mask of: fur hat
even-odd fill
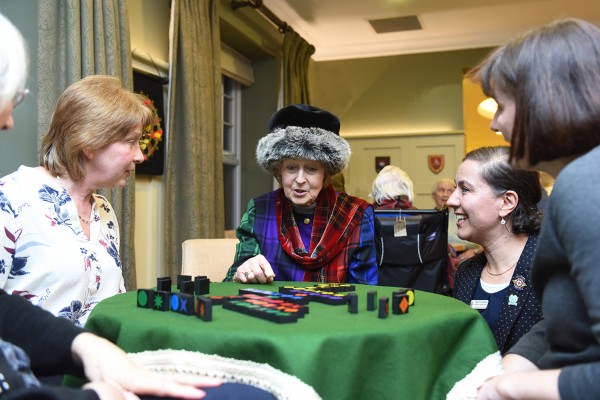
[[[296,104],[281,109],[272,115],[269,125],[270,133],[262,138],[257,145],[256,154],[257,162],[261,167],[274,176],[278,176],[280,163],[285,159],[302,158],[321,162],[329,174],[333,175],[340,172],[346,167],[351,153],[349,143],[339,136],[340,123],[339,118],[325,110],[303,104]]]

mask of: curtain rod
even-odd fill
[[[263,0],[231,0],[231,6],[233,10],[242,7],[249,6],[259,12],[271,22],[278,27],[279,32],[283,33],[287,31],[293,31],[293,29],[284,21],[280,19],[269,9],[263,5]]]

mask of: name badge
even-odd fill
[[[470,305],[473,309],[480,310],[484,310],[487,308],[489,301],[490,300],[472,300],[470,304]]]
[[[395,223],[394,224],[394,237],[403,237],[407,236],[406,224],[406,220],[403,218],[401,219],[396,219]]]

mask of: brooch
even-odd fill
[[[528,285],[524,282],[526,281],[524,277],[520,275],[518,275],[512,280],[514,288],[517,290],[522,290]]]
[[[517,306],[518,296],[514,294],[510,294],[508,298],[508,305],[513,306]]]

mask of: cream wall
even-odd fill
[[[136,179],[136,192],[135,197],[136,207],[135,236],[137,287],[151,287],[156,285],[156,277],[164,275],[164,241],[160,235],[164,230],[164,176],[146,176],[138,175]],[[157,75],[168,76],[169,42],[169,0],[127,0],[130,24],[131,47],[133,54],[133,67]],[[152,62],[159,68],[158,72]]]
[[[416,135],[395,135],[360,137],[346,137],[352,149],[351,161],[345,172],[346,184],[346,190],[350,194],[372,202],[370,196],[372,183],[377,174],[375,167],[375,157],[390,157],[390,163],[404,170],[410,177],[413,182],[415,195],[413,205],[420,209],[434,208],[434,203],[431,197],[431,188],[436,181],[442,178],[454,178],[455,171],[463,156],[464,138],[462,133],[434,134],[422,134]],[[444,155],[444,168],[438,173],[433,172],[428,165],[428,155]]]
[[[392,56],[360,59],[313,62],[310,69],[310,87],[313,104],[331,111],[341,118],[341,135],[379,135],[402,134],[409,135],[464,132],[463,111],[462,81],[464,69],[474,65],[488,53],[488,49],[472,49],[466,50]]]
[[[349,193],[368,200],[373,180],[376,176],[375,156],[389,156],[391,163],[405,170],[413,181],[415,189],[414,205],[419,208],[432,208],[431,187],[440,177],[453,178],[457,167],[465,153],[465,123],[463,119],[463,109],[471,105],[464,105],[463,80],[464,70],[477,63],[488,53],[489,49],[473,49],[467,50],[312,63],[310,72],[313,103],[338,115],[341,120],[341,135],[349,141],[353,152],[346,172],[346,188]],[[428,155],[444,155],[444,169],[436,174],[428,168]]]
[[[465,152],[484,146],[508,145],[502,135],[498,135],[490,129],[491,120],[480,115],[477,111],[477,107],[486,97],[479,85],[468,78],[463,78],[463,112],[464,124],[465,146]]]

